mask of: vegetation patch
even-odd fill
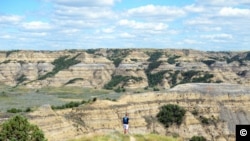
[[[26,76],[23,74],[15,80],[19,83],[16,84],[18,85],[23,82],[27,80]]]
[[[81,104],[85,104],[87,102],[83,100],[84,101],[78,102],[74,102],[72,101],[63,105],[59,106],[52,106],[50,107],[54,110],[55,109],[64,109],[77,107],[81,105]]]
[[[168,72],[168,70],[165,70],[152,74],[148,72],[146,73],[148,80],[148,84],[150,87],[154,87],[155,86],[161,82],[164,75],[164,74]]]
[[[162,63],[162,61],[157,61],[149,63],[147,70],[146,68],[146,73],[149,73],[156,68],[158,68]]]
[[[88,49],[85,51],[89,54],[96,54],[94,53],[100,49]]]
[[[216,62],[215,60],[202,60],[202,62],[208,66],[210,66]]]
[[[157,117],[158,121],[162,123],[165,127],[169,127],[170,125],[175,124],[180,125],[182,123],[184,116],[186,112],[187,111],[183,108],[177,105],[171,104],[167,104],[169,105],[165,105],[161,107],[159,112],[156,117]]]
[[[17,113],[24,112],[20,109],[12,108],[6,111],[9,113]]]
[[[192,141],[206,141],[206,138],[202,136],[194,136],[189,140]]]
[[[139,60],[137,59],[135,59],[133,58],[129,60],[136,62]]]
[[[83,137],[83,138],[72,140],[70,141],[130,141],[130,137],[127,135],[122,134],[118,132],[112,132],[108,134],[97,134]]]
[[[11,60],[6,60],[0,63],[1,64],[6,64],[11,62]]]
[[[106,52],[109,54],[107,58],[112,61],[113,61],[113,63],[115,66],[116,67],[120,66],[119,65],[122,61],[131,51],[128,49],[111,49]]]
[[[180,83],[180,84],[189,83],[209,83],[211,82],[211,78],[215,77],[214,76],[213,74],[209,74],[208,72],[199,71],[191,70],[190,71],[182,72],[181,73],[183,77],[183,78]]]
[[[19,115],[17,115],[4,122],[0,127],[0,140],[3,141],[46,141],[46,139],[42,130],[39,129],[37,125],[30,124],[27,119],[27,118],[24,117]]]
[[[70,80],[66,83],[65,84],[65,85],[72,84],[76,82],[77,81],[82,81],[84,79],[82,78],[75,78]]]
[[[132,79],[133,80],[137,81],[138,82],[142,80],[142,77],[127,76],[115,75],[117,76],[112,76],[112,79],[106,84],[104,86],[105,89],[112,90],[113,88],[114,87],[121,83],[122,82],[126,83],[127,82]]]
[[[151,62],[156,62],[162,55],[164,53],[157,51],[156,52],[150,53],[148,52],[147,54],[151,57],[147,60]]]
[[[178,138],[166,136],[155,134],[148,134],[144,135],[136,134],[135,136],[134,134],[134,139],[135,137],[136,141],[181,141],[181,139],[177,137]]]
[[[71,58],[67,58],[70,56],[62,56],[52,62],[53,65],[55,66],[53,70],[51,71],[53,72],[50,72],[44,75],[39,77],[38,80],[43,80],[49,77],[52,77],[53,76],[60,71],[64,69],[68,69],[70,66],[80,63],[80,61],[75,59],[81,54],[79,54]]]
[[[250,52],[246,53],[247,54],[243,57],[242,57],[239,55],[234,56],[230,58],[226,58],[226,60],[228,64],[232,62],[237,61],[241,64],[239,65],[244,65],[244,61],[249,61],[250,59]]]
[[[19,50],[9,50],[11,51],[7,51],[6,54],[6,59],[10,54],[21,51]]]
[[[33,110],[29,107],[24,110],[15,108],[8,109],[7,112],[10,113],[19,113],[26,112],[30,112]]]
[[[169,57],[167,61],[169,64],[175,64],[176,63],[176,59],[180,58],[181,56],[174,55],[174,56]]]

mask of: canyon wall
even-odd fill
[[[126,112],[129,114],[130,120],[130,133],[134,134],[159,133],[157,134],[179,136],[183,138],[183,140],[188,140],[195,135],[203,136],[210,141],[235,141],[235,124],[250,124],[250,113],[249,109],[250,103],[250,88],[239,85],[231,84],[188,84],[180,85],[164,92],[150,92],[138,94],[126,94],[117,101],[98,100],[93,103],[85,104],[72,109],[53,111],[48,106],[30,114],[30,120],[44,130],[47,137],[51,140],[56,140],[53,138],[65,139],[65,140],[90,134],[101,133],[107,133],[115,131],[123,133],[121,120]],[[157,121],[156,117],[160,107],[167,104],[176,104],[184,108],[186,112],[184,119],[181,125],[173,125],[167,128]]]

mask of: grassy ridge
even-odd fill
[[[139,134],[131,135],[124,135],[120,133],[116,132],[115,133],[111,133],[102,135],[93,135],[84,137],[79,139],[73,140],[70,141],[130,141],[130,136],[131,136],[137,141],[181,141],[181,139],[179,138],[175,138],[167,136],[160,135],[154,134],[149,134],[143,135]]]

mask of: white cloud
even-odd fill
[[[128,16],[143,17],[153,18],[157,18],[161,17],[161,20],[172,20],[181,16],[184,16],[186,14],[185,11],[180,8],[174,7],[163,6],[149,5],[145,5],[147,6],[136,7],[138,8],[133,8],[128,10],[127,13]]]
[[[115,28],[116,27],[109,27],[111,28],[106,28],[102,29],[102,32],[107,33],[113,33]]]
[[[233,39],[233,36],[230,34],[220,33],[222,34],[215,34],[205,35],[201,35],[201,38],[210,40],[214,42],[223,42]]]
[[[198,6],[194,4],[190,5],[188,5],[184,7],[184,11],[185,10],[188,12],[194,12],[199,13],[204,11],[206,9],[202,6]]]
[[[151,23],[141,22],[137,22],[133,20],[130,20],[125,19],[121,20],[117,23],[122,26],[126,26],[134,29],[145,29],[152,30],[156,30],[158,31],[167,29],[168,25],[167,25],[163,23]]]
[[[98,7],[109,6],[113,6],[116,0],[54,0],[53,2],[57,3],[57,4],[69,6],[76,7]]]
[[[231,7],[224,7],[219,11],[219,15],[222,16],[227,16],[231,17],[231,16],[235,17],[240,16],[250,16],[250,10],[248,9],[233,8]]]
[[[201,44],[202,42],[196,40],[190,39],[184,39],[183,43],[184,42],[186,44]]]
[[[190,19],[186,21],[185,20],[185,24],[192,25],[208,25],[213,24],[213,21],[210,20],[206,18],[202,17],[199,17],[194,19]]]
[[[1,16],[0,14],[0,25],[1,23],[4,24],[15,24],[21,21],[22,19],[22,17],[21,16],[13,15],[3,15]]]
[[[10,35],[6,34],[5,35],[1,35],[0,38],[3,39],[9,39],[14,38]]]
[[[126,32],[123,33],[122,34],[121,32],[120,37],[125,38],[133,38],[137,36],[130,34]]]
[[[38,21],[34,21],[30,22],[27,22],[22,24],[22,27],[26,30],[37,31],[44,30],[48,30],[52,29],[52,27],[49,23]]]
[[[72,7],[62,6],[58,6],[56,7],[55,16],[61,16],[72,19],[76,18],[81,19],[102,19],[100,18],[107,19],[111,19],[116,17],[116,14],[108,8],[90,7]]]
[[[196,0],[198,4],[206,5],[219,6],[231,6],[245,4],[250,4],[250,1],[248,0]]]

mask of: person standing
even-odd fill
[[[129,118],[127,112],[123,118],[123,122],[124,134],[127,134],[128,133],[129,125]]]

